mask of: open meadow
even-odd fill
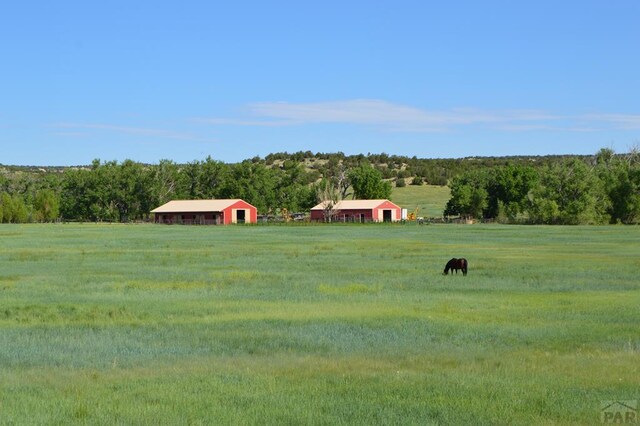
[[[404,187],[393,187],[392,190],[391,200],[395,203],[407,209],[409,213],[413,212],[417,212],[416,217],[426,217],[424,218],[442,217],[448,200],[451,198],[450,190],[449,186],[421,185],[416,186],[412,185],[408,185]]]
[[[0,225],[0,424],[561,424],[599,424],[602,400],[640,400],[640,227],[569,227],[478,225],[419,225],[413,224],[201,227],[191,226],[80,224]],[[469,275],[442,276],[445,261],[454,256],[469,259]]]

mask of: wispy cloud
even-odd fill
[[[629,130],[640,129],[640,114],[591,114],[583,116],[585,120],[602,122],[610,124],[617,128]]]
[[[428,110],[372,99],[358,99],[332,102],[304,103],[272,102],[253,103],[246,106],[247,114],[252,118],[200,118],[195,120],[212,124],[224,124],[246,126],[287,126],[320,123],[336,123],[374,126],[395,131],[411,131],[422,132],[445,131],[457,126],[466,125],[510,123],[523,123],[556,120],[562,118],[544,111],[530,110],[491,111],[469,108],[457,108],[446,111]]]
[[[453,125],[468,125],[482,123],[496,123],[509,121],[525,121],[547,119],[556,118],[539,111],[522,110],[510,111],[485,111],[468,108],[459,108],[448,111],[433,111],[395,104],[379,100],[351,100],[351,101],[304,104],[274,103],[258,103],[251,106],[252,112],[258,115],[267,116],[298,122],[331,122],[388,126],[399,130],[406,129],[442,130]]]
[[[302,122],[296,121],[274,120],[266,119],[258,120],[254,119],[254,120],[235,118],[194,118],[190,121],[195,122],[217,125],[232,125],[237,126],[260,127],[278,127],[305,124]]]
[[[448,131],[467,126],[478,126],[499,131],[519,132],[534,131],[591,132],[613,128],[623,130],[636,129],[640,128],[640,115],[626,114],[604,114],[562,115],[534,109],[487,110],[475,108],[455,108],[447,110],[430,110],[373,99],[357,99],[328,102],[302,103],[278,102],[266,102],[252,103],[245,106],[243,116],[232,118],[197,118],[192,120],[199,122],[218,125],[253,126],[273,127],[325,123],[364,125],[390,131],[417,132],[437,132]]]
[[[595,127],[579,126],[563,126],[559,125],[537,124],[501,124],[492,128],[499,131],[512,132],[544,131],[556,131],[569,132],[586,133],[598,131],[599,129]]]
[[[81,138],[89,136],[89,134],[85,132],[61,131],[63,132],[55,132],[53,133],[57,136],[75,138]]]
[[[164,129],[158,129],[137,127],[121,126],[108,124],[92,123],[57,123],[52,126],[61,129],[76,129],[95,130],[112,132],[131,135],[155,137],[165,139],[173,139],[189,141],[212,142],[212,140],[201,138],[189,133],[176,132]],[[79,135],[79,132],[65,132],[72,134]]]

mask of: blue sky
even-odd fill
[[[3,3],[0,20],[0,164],[61,165],[89,164],[93,158],[157,163],[161,159],[185,162],[207,157],[231,163],[273,152],[294,151],[397,154],[427,158],[518,155],[591,154],[605,146],[624,153],[640,142],[640,0],[525,1],[243,1],[31,1]]]

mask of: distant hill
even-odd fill
[[[363,161],[367,161],[382,172],[384,179],[409,178],[420,177],[428,184],[444,186],[450,178],[470,168],[490,167],[509,164],[525,164],[536,167],[563,161],[569,158],[578,158],[588,161],[593,156],[575,155],[518,156],[475,157],[453,158],[423,158],[392,155],[384,153],[378,154],[361,154],[348,156],[341,152],[333,153],[313,153],[309,151],[300,151],[293,153],[283,152],[270,154],[263,158],[259,157],[243,160],[255,163],[259,162],[271,167],[282,167],[285,162],[290,161],[303,164],[306,170],[312,172],[316,171],[319,177],[323,175],[326,170],[338,164],[344,164],[347,169]],[[0,163],[0,173],[6,176],[16,172],[39,175],[52,173],[56,174],[61,173],[68,169],[91,168],[91,164],[70,166],[44,165],[30,165],[26,166],[14,165],[5,165]],[[154,164],[144,164],[150,167]]]
[[[317,170],[319,175],[325,175],[325,171],[340,163],[349,168],[363,161],[367,161],[380,170],[384,179],[410,178],[419,177],[427,184],[443,186],[453,177],[471,168],[483,168],[511,164],[529,165],[535,167],[561,162],[569,158],[578,158],[588,162],[593,156],[567,155],[482,157],[448,158],[422,158],[392,155],[384,153],[378,154],[363,154],[347,156],[343,153],[316,153],[302,152],[292,153],[276,153],[267,155],[264,159],[255,156],[251,161],[256,162],[264,161],[266,165],[281,166],[286,160],[304,164],[307,170]]]

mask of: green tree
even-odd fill
[[[96,159],[92,164],[88,179],[89,189],[88,194],[90,195],[91,203],[90,208],[92,220],[113,222],[119,220],[120,214],[118,203],[119,199],[120,173],[119,167],[117,161],[109,161],[102,163]]]
[[[301,163],[288,160],[275,172],[275,200],[277,208],[285,208],[292,212],[309,209],[315,205],[315,193],[309,182],[308,174]]]
[[[2,192],[0,195],[0,210],[2,213],[1,218],[3,223],[11,223],[13,218],[13,201],[10,195],[6,192]]]
[[[41,222],[50,222],[54,221],[59,217],[60,211],[60,200],[58,195],[51,189],[42,189],[36,193],[33,206],[34,210],[34,220]]]
[[[154,206],[158,206],[166,203],[169,201],[176,199],[184,198],[180,186],[179,169],[177,165],[171,160],[164,159],[160,160],[159,164],[152,168],[152,194]]]
[[[640,222],[640,154],[636,149],[625,155],[616,155],[612,149],[602,149],[596,155],[595,160],[597,173],[603,185],[610,202],[608,212],[612,223],[618,222],[631,224]]]
[[[243,199],[256,207],[259,212],[268,213],[273,213],[277,207],[275,187],[276,187],[275,173],[272,168],[268,168],[262,163],[255,163],[248,160],[238,164],[232,165],[230,169],[230,174],[224,185],[221,189],[220,198],[239,198]]]
[[[11,195],[4,191],[0,196],[0,208],[2,211],[2,223],[25,223],[29,221],[29,210],[22,197],[18,194]]]
[[[138,219],[143,219],[153,206],[152,173],[141,164],[130,160],[126,160],[114,169],[116,185],[112,186],[112,192],[108,194],[109,204],[116,207],[118,214],[118,220],[122,222]]]
[[[120,164],[115,161],[105,162],[95,159],[90,169],[68,170],[65,174],[62,185],[60,209],[63,218],[71,220],[106,221],[124,221],[143,218],[155,204],[154,192],[152,182],[153,173],[142,164],[127,160]]]
[[[386,199],[390,198],[392,188],[390,183],[382,179],[382,174],[368,163],[361,163],[359,166],[351,170],[348,175],[353,189],[353,195],[354,199]]]
[[[596,175],[584,162],[577,159],[573,159],[561,164],[549,165],[541,171],[539,184],[530,192],[528,212],[530,219],[533,223],[562,224],[593,224],[606,223],[609,217],[608,213],[609,203],[601,181]]]
[[[30,217],[29,210],[22,197],[18,194],[14,194],[12,198],[13,204],[13,223],[27,223]]]
[[[184,198],[189,199],[199,199],[203,198],[201,191],[201,185],[200,187],[202,169],[198,161],[194,161],[188,163],[181,168],[180,173],[180,184],[183,189]]]
[[[523,213],[527,207],[529,193],[535,186],[538,179],[538,175],[535,169],[527,166],[517,165],[506,165],[508,166],[494,168],[489,173],[487,179],[488,204],[485,216],[494,218],[504,215],[510,220],[514,220],[518,214]]]
[[[225,183],[228,178],[229,172],[229,167],[222,162],[213,160],[209,155],[204,162],[200,163],[200,173],[197,174],[198,188],[197,194],[202,198],[211,199],[218,198]]]
[[[100,165],[99,160],[94,160],[91,169],[69,169],[65,171],[62,186],[60,208],[61,215],[65,220],[96,221],[100,220],[101,212],[99,208],[99,198],[95,171]]]
[[[472,170],[465,173],[454,178],[449,185],[451,190],[451,197],[446,205],[444,213],[447,216],[455,216],[459,215],[468,218],[482,218],[488,205],[488,191],[486,190],[487,182],[487,171]]]

